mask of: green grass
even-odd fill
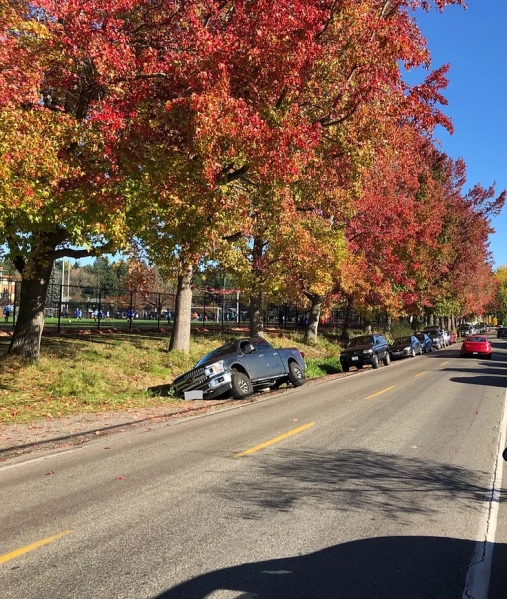
[[[9,336],[0,336],[0,424],[27,423],[38,419],[51,418],[73,414],[159,406],[166,404],[180,404],[179,400],[154,394],[150,388],[169,384],[176,376],[189,369],[204,355],[230,339],[230,335],[192,336],[190,354],[167,351],[168,337],[160,335],[131,335],[119,333],[91,334],[43,337],[40,360],[36,364],[7,355]],[[304,352],[308,378],[316,378],[341,371],[339,360],[340,345],[333,339],[320,336],[315,346],[305,346],[301,333],[267,336],[275,347],[297,347]]]

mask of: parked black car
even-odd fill
[[[497,338],[507,338],[507,327],[499,326],[497,332]]]
[[[205,399],[213,398],[230,393],[235,399],[243,399],[253,394],[255,388],[277,387],[284,383],[290,383],[294,386],[302,386],[306,380],[305,372],[306,368],[303,355],[297,348],[275,349],[263,338],[245,338],[233,341],[212,351],[201,359],[193,369],[177,377],[171,385],[177,397],[183,397],[187,391],[202,391]]]
[[[414,335],[419,341],[424,354],[425,353],[432,352],[433,350],[433,346],[432,342],[430,338],[426,333],[422,332],[419,332]]]
[[[396,337],[393,341],[390,347],[391,358],[395,360],[407,357],[414,357],[418,354],[423,354],[421,344],[415,335],[409,335],[408,336]]]
[[[341,352],[340,357],[341,366],[344,372],[348,372],[351,366],[356,366],[359,370],[366,364],[371,364],[372,368],[377,369],[382,361],[387,367],[390,362],[389,346],[385,336],[378,334],[370,334],[356,337],[350,340],[346,349]]]

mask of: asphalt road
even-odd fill
[[[5,599],[134,598],[187,599],[462,599],[498,599],[507,597],[507,525],[506,468],[498,459],[500,445],[505,444],[507,371],[507,340],[493,340],[494,360],[459,359],[459,343],[448,349],[333,380],[320,380],[244,407],[163,425],[150,431],[122,434],[65,452],[51,453],[42,458],[17,460],[0,467],[0,598]]]

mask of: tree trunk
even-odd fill
[[[22,273],[18,315],[8,353],[39,361],[41,339],[44,326],[44,312],[48,287],[53,266],[53,261],[45,261],[36,263],[30,262],[24,266]]]
[[[258,237],[254,237],[252,252],[252,269],[254,280],[251,291],[250,304],[250,337],[263,336],[264,326],[262,309],[263,305],[263,274],[262,263],[264,244],[263,238]]]
[[[263,297],[262,290],[258,284],[252,291],[250,301],[250,337],[262,337],[264,329],[262,307]]]
[[[352,313],[353,307],[353,298],[348,296],[347,300],[347,304],[344,321],[340,338],[342,342],[349,341],[349,331],[350,321]]]
[[[174,322],[169,347],[169,351],[182,351],[188,354],[190,347],[191,315],[192,291],[191,285],[193,273],[193,266],[190,264],[184,264],[181,273],[178,277],[178,282],[175,303],[175,309]]]
[[[318,327],[320,316],[323,297],[317,294],[304,293],[311,302],[311,306],[309,316],[309,321],[305,331],[304,341],[309,344],[315,344],[317,339],[318,331]]]

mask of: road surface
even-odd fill
[[[0,595],[2,599],[141,598],[186,599],[463,599],[504,599],[507,595],[507,517],[504,464],[499,458],[506,430],[507,340],[493,340],[494,360],[459,359],[459,343],[447,349],[336,379],[321,379],[243,407],[162,425],[149,431],[121,434],[69,451],[12,461],[0,467]]]

